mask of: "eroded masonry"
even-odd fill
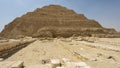
[[[115,30],[111,28],[112,29],[102,27],[97,21],[89,19],[82,14],[78,14],[72,10],[66,8],[58,5],[48,5],[50,6],[46,6],[42,8],[39,8],[32,12],[29,12],[22,16],[17,18],[7,25],[6,25],[4,29],[0,34],[1,37],[12,38],[21,37],[19,36],[24,36],[41,37],[57,37],[61,36],[64,37],[69,37],[73,35],[87,36],[91,36],[106,37],[118,37],[119,35]]]

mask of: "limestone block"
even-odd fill
[[[55,67],[58,68],[65,68],[63,67]]]
[[[55,68],[61,65],[60,60],[58,59],[51,59],[52,68]]]
[[[41,65],[40,68],[52,68],[52,65],[50,64],[44,64],[46,65]]]
[[[11,68],[22,68],[23,66],[23,61],[18,61],[12,65]]]
[[[0,68],[11,68],[11,64],[12,66],[15,62],[16,64],[16,61],[1,61],[0,64]]]
[[[52,68],[52,65],[50,64],[46,64],[47,68]]]
[[[0,61],[3,61],[5,59],[1,58],[0,57]]]
[[[62,60],[63,63],[70,62],[72,60],[64,58]]]
[[[66,62],[65,67],[68,68],[91,68],[84,62]]]

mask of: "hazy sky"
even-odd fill
[[[72,9],[78,13],[81,13],[88,17],[90,19],[94,19],[98,21],[102,26],[110,28],[114,28],[120,31],[120,0],[0,0],[0,31],[2,30],[5,25],[9,23],[17,17],[19,17],[24,14],[30,11],[32,11],[36,9],[36,8],[40,8],[46,5],[53,4],[61,5],[66,7],[70,9]]]

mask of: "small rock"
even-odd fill
[[[5,59],[1,58],[0,57],[0,61],[3,61]]]

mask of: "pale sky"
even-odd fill
[[[19,17],[28,12],[31,11],[35,10],[36,8],[40,8],[46,5],[54,4],[64,6],[70,9],[73,9],[75,12],[84,14],[87,18],[91,19],[95,19],[97,21],[104,27],[110,28],[114,28],[119,31],[120,31],[120,0],[0,0],[0,31],[2,30],[5,25],[9,23],[17,17]]]

